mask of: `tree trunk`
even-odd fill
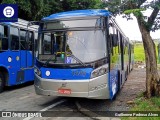
[[[139,25],[140,31],[142,35],[142,39],[144,47],[145,54],[146,70],[146,97],[149,98],[153,96],[160,96],[160,82],[158,72],[157,65],[157,61],[155,45],[150,35],[150,33],[151,32],[147,31],[146,27],[142,24],[140,20],[139,21],[137,17],[138,25]]]

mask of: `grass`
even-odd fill
[[[149,114],[149,112],[152,113],[154,111],[158,112],[155,114],[159,114],[159,116],[160,116],[160,98],[156,97],[153,97],[149,99],[147,99],[142,95],[144,94],[140,94],[140,96],[139,94],[135,100],[134,99],[134,104],[132,108],[131,108],[129,112],[133,112],[132,113],[139,111],[139,113],[143,113],[144,110],[144,112],[148,111]],[[134,57],[136,63],[136,61],[140,61],[144,62],[145,61],[145,57],[143,45],[142,43],[135,43],[134,46]],[[149,116],[147,117],[121,117],[122,120],[160,120],[160,117],[150,117]],[[158,56],[157,47],[157,42],[156,44],[156,50]],[[160,63],[159,66],[160,68]]]
[[[144,62],[145,61],[145,57],[143,45],[142,43],[135,43],[134,46],[134,58],[135,62],[138,61],[143,61]]]
[[[134,58],[135,62],[138,61],[146,62],[145,61],[145,57],[144,48],[142,43],[135,43],[134,46]],[[158,56],[158,52],[157,47],[158,43],[155,43],[156,47],[156,52],[157,56]],[[160,62],[159,61],[159,63],[160,63]],[[157,57],[157,58],[158,58],[158,57]]]
[[[132,107],[130,111],[134,113],[135,110],[135,112],[139,111],[139,113],[143,113],[144,110],[144,112],[148,111],[147,113],[159,114],[160,116],[160,98],[156,97],[153,97],[149,99],[144,98],[143,96],[139,96],[134,102],[135,102],[134,106]],[[160,117],[155,117],[151,116],[153,117],[122,117],[122,120],[160,120]],[[152,113],[155,112],[157,113]]]

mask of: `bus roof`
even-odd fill
[[[9,25],[16,26],[22,28],[26,28],[27,30],[27,26],[29,22],[30,21],[28,21],[18,18],[18,22],[4,22],[0,23],[1,24]],[[29,29],[36,30],[38,30],[38,25],[32,25],[34,26],[30,26]]]
[[[63,18],[78,17],[94,16],[107,16],[111,15],[111,12],[107,11],[108,10],[96,9],[90,9],[86,10],[78,10],[72,11],[62,12],[54,14],[51,15],[46,17],[42,18],[43,22],[45,20],[51,20]]]

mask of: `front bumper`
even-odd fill
[[[46,79],[39,77],[36,73],[35,76],[35,81],[34,86],[35,84],[35,90],[38,95],[49,95],[58,96],[75,97],[81,97],[95,99],[108,99],[110,98],[109,91],[108,78],[108,74],[103,75],[92,79],[80,80],[62,80]],[[71,90],[71,94],[62,94],[58,93],[58,89],[69,89]]]

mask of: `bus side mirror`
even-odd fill
[[[114,47],[118,45],[118,38],[116,34],[110,34],[111,41],[112,43],[112,47]]]

